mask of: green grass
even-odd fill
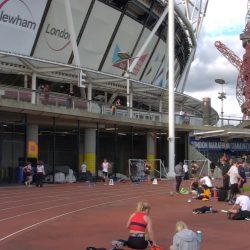
[[[250,186],[244,186],[243,189],[245,191],[250,191]]]

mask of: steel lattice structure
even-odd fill
[[[243,57],[243,61],[232,51],[225,45],[221,41],[216,41],[215,44],[216,48],[229,60],[229,62],[239,70],[239,74],[237,79],[236,92],[236,97],[242,111],[244,119],[250,119],[250,0],[248,0],[247,6],[246,23],[244,32],[240,36],[241,41],[242,39],[242,44],[245,50]]]

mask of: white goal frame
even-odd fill
[[[200,166],[199,167],[197,174],[198,172],[198,176],[196,177],[201,177],[203,175],[210,175],[211,171],[210,173],[210,161],[208,159],[204,160],[196,160],[192,159],[194,160],[184,160],[184,164],[186,162],[188,165],[188,169],[191,176],[191,166],[192,162],[198,163],[196,164]]]
[[[138,180],[144,180],[145,174],[144,172],[145,168],[145,163],[148,162],[149,162],[152,167],[150,171],[150,174],[151,178],[158,178],[162,180],[166,180],[167,178],[167,174],[168,172],[165,166],[163,161],[160,159],[150,159],[152,160],[144,159],[128,159],[128,161],[129,177],[132,181],[132,178],[136,178]],[[133,167],[137,169],[132,169]]]

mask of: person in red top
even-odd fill
[[[146,249],[150,244],[151,242],[151,245],[156,245],[156,243],[154,239],[154,235],[152,227],[152,221],[150,217],[149,218],[150,206],[147,202],[139,202],[137,206],[136,212],[130,215],[130,216],[127,223],[127,227],[129,230],[129,237],[126,243],[127,246],[134,249]]]

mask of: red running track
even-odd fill
[[[162,181],[155,185],[144,183],[135,186],[130,183],[121,183],[110,186],[99,183],[95,186],[89,186],[85,183],[46,185],[42,188],[20,186],[0,188],[0,250],[53,250],[57,249],[64,250],[76,250],[84,249],[88,246],[111,248],[111,241],[117,239],[127,239],[128,232],[125,227],[128,217],[134,211],[138,201],[147,201],[152,205],[151,215],[157,243],[168,250],[174,233],[174,227],[177,220],[184,220],[193,231],[201,230],[203,234],[202,250],[246,250],[250,249],[249,235],[250,221],[234,221],[228,220],[226,214],[220,212],[221,208],[226,210],[231,207],[225,202],[213,201],[214,208],[218,210],[218,213],[196,215],[191,212],[194,209],[211,203],[195,200],[188,202],[192,195],[179,195],[170,196],[170,191],[174,190],[174,181]],[[182,184],[188,187],[188,182]]]

